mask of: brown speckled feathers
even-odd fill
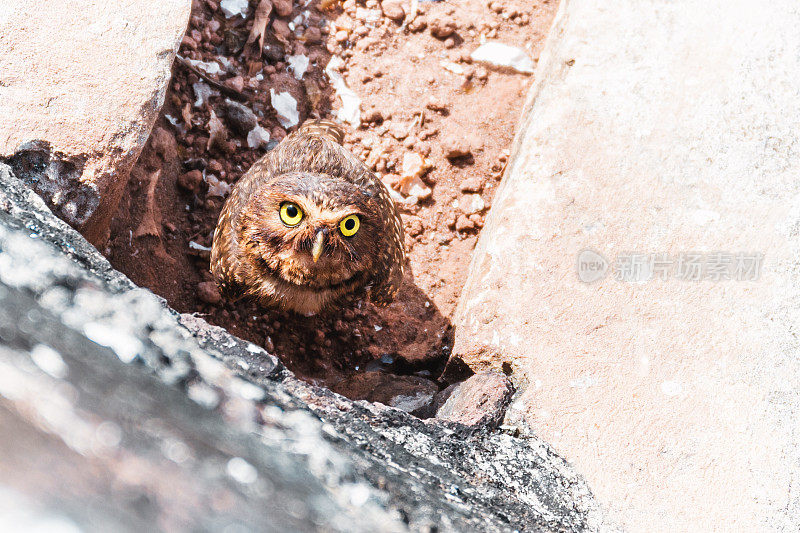
[[[399,215],[386,187],[362,162],[341,145],[344,135],[338,125],[325,121],[313,121],[305,124],[252,166],[234,187],[221,213],[214,237],[211,258],[211,270],[223,294],[228,298],[254,297],[264,305],[281,307],[307,313],[317,312],[351,296],[366,294],[377,304],[385,304],[391,301],[399,289],[405,260],[403,228]],[[285,227],[277,217],[277,208],[287,201],[292,201],[304,206],[303,222],[296,227]],[[346,237],[337,230],[335,218],[351,212],[357,213],[362,225],[356,236]],[[314,231],[324,234],[326,257],[318,264],[316,259],[311,262],[307,235]]]

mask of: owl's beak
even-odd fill
[[[321,255],[323,250],[324,246],[325,235],[326,231],[322,229],[318,229],[316,233],[312,247],[311,254],[314,262],[316,263]]]

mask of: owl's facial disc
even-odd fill
[[[380,221],[375,216],[374,197],[342,180],[316,175],[294,175],[283,175],[280,182],[264,188],[254,197],[240,222],[241,239],[251,249],[256,268],[263,271],[264,275],[313,290],[335,287],[350,283],[371,270],[378,254]]]

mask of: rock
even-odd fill
[[[364,122],[371,123],[382,123],[385,119],[384,115],[380,110],[376,109],[369,109],[363,114],[362,118]]]
[[[425,174],[431,167],[430,162],[419,154],[412,152],[406,152],[403,157],[402,170],[402,174],[395,187],[398,190],[403,194],[420,200],[429,198],[433,191],[422,181],[421,176]]]
[[[512,368],[511,380],[522,385],[506,416],[548,441],[580,470],[609,512],[609,520],[627,531],[697,531],[723,527],[738,530],[799,530],[798,497],[791,487],[800,472],[800,434],[798,430],[800,358],[797,258],[800,243],[797,183],[800,161],[793,153],[800,144],[800,107],[796,106],[800,61],[795,44],[800,16],[793,2],[772,3],[766,11],[749,2],[712,0],[688,15],[689,1],[674,2],[668,10],[652,10],[652,4],[628,1],[611,11],[603,0],[561,3],[548,46],[542,53],[528,107],[524,111],[507,170],[479,240],[455,317],[455,356],[476,370]],[[760,278],[715,280],[731,258],[727,253],[738,254],[745,270],[764,256]],[[706,281],[682,281],[679,261],[693,250],[702,250]],[[667,254],[655,276],[635,266],[650,261],[650,254]],[[581,280],[603,265],[607,274],[589,284]]]
[[[244,80],[242,76],[238,75],[226,80],[225,84],[232,89],[237,92],[241,92],[244,88]]]
[[[426,104],[426,108],[446,115],[449,110],[449,106],[447,102],[438,98],[434,96],[430,96]]]
[[[471,155],[471,148],[468,140],[467,140],[462,137],[449,136],[442,141],[442,147],[445,157],[451,160]]]
[[[263,49],[264,56],[270,63],[274,64],[283,60],[286,54],[285,46],[279,40],[273,36],[268,34],[265,38]],[[273,28],[277,23],[283,21],[277,20],[273,22]],[[289,31],[287,25],[286,30],[287,37]],[[277,28],[274,33],[278,33]]]
[[[71,228],[50,213],[41,200],[14,177],[8,166],[0,164],[0,355],[4,409],[0,409],[3,491],[0,512],[34,509],[35,515],[68,519],[69,529],[93,530],[100,522],[111,530],[148,530],[172,523],[179,529],[206,531],[224,527],[260,531],[491,531],[505,530],[580,531],[597,529],[603,518],[584,481],[541,440],[488,431],[465,433],[433,421],[421,421],[402,411],[349,400],[297,379],[266,351],[192,315],[175,313],[150,291],[139,289]],[[127,475],[121,475],[119,457],[124,457]]]
[[[481,191],[483,187],[482,181],[478,177],[470,176],[472,177],[465,178],[460,184],[459,188],[461,192],[470,193],[477,193]]]
[[[193,170],[183,174],[178,177],[177,184],[182,189],[193,192],[196,192],[204,179],[200,170]]]
[[[278,16],[285,17],[289,17],[292,13],[292,0],[271,0],[274,9]]]
[[[240,135],[245,136],[258,125],[258,120],[255,114],[249,107],[226,98],[224,105],[224,111],[228,123],[234,131]]]
[[[400,376],[383,372],[373,371],[357,374],[340,382],[332,389],[336,392],[355,400],[364,400],[381,403],[388,406],[397,408],[412,414],[426,410],[431,405],[434,396],[438,391],[438,387],[431,381],[417,376]]]
[[[395,174],[386,174],[382,177],[382,181],[389,189],[396,189],[400,183],[401,177]]]
[[[304,34],[305,41],[309,44],[318,44],[322,41],[322,36],[321,32],[319,28],[315,26],[310,26],[312,27],[307,28]]]
[[[213,109],[210,113],[210,117],[207,126],[209,133],[206,149],[209,150],[216,149],[225,151],[227,146],[227,140],[228,132],[223,123],[216,115]]]
[[[442,407],[453,392],[459,385],[461,383],[455,383],[450,385],[436,394],[431,405],[431,416],[435,416],[438,411]]]
[[[429,25],[430,31],[433,36],[439,39],[445,39],[454,34],[457,28],[456,24],[452,19],[445,17],[437,17],[432,20]]]
[[[215,305],[219,304],[221,300],[221,296],[217,287],[213,281],[209,281],[205,282],[202,282],[197,285],[197,294],[200,300],[208,304]]]
[[[249,0],[220,0],[219,5],[226,19],[229,19],[233,17],[239,17],[246,18],[249,10]],[[206,4],[214,10],[212,6],[217,4],[216,0],[207,0]]]
[[[389,126],[389,132],[394,138],[398,140],[402,140],[406,138],[409,134],[408,130],[409,128],[407,124],[401,122],[393,121]]]
[[[35,189],[59,216],[81,231],[94,243],[103,242],[132,168],[145,143],[163,102],[174,56],[188,23],[190,3],[182,0],[159,1],[145,11],[137,4],[118,1],[90,1],[78,3],[44,0],[33,9],[23,3],[13,3],[4,9],[0,50],[0,71],[13,74],[4,75],[1,88],[0,113],[4,117],[0,129],[0,158],[9,160],[17,175]]]
[[[479,46],[470,56],[473,61],[504,69],[510,69],[521,73],[530,74],[534,72],[534,63],[524,50],[506,44],[495,42],[488,42]]]
[[[381,9],[386,17],[396,22],[402,22],[406,15],[401,0],[384,0],[381,4]]]
[[[277,37],[278,37],[284,41],[286,41],[291,33],[291,31],[286,21],[280,19],[276,19],[271,22],[271,27]]]
[[[403,155],[402,170],[402,176],[407,177],[421,177],[432,167],[429,161],[419,154],[412,152],[407,152]]]
[[[299,113],[296,99],[288,91],[276,92],[274,88],[270,88],[270,101],[278,116],[279,121],[283,128],[290,128],[298,124],[299,120]],[[277,138],[281,135],[272,135]]]
[[[427,20],[423,16],[418,16],[408,23],[407,27],[412,33],[416,33],[424,30],[427,26]]]
[[[468,216],[482,212],[485,208],[485,203],[482,197],[478,194],[464,194],[459,201],[459,209]]]
[[[462,232],[476,228],[474,222],[469,219],[466,215],[462,214],[457,217],[455,224],[455,229],[460,232]]]
[[[437,411],[436,418],[469,426],[476,426],[497,427],[503,419],[507,407],[511,400],[514,390],[512,384],[504,374],[492,371],[478,373],[472,376],[465,381],[456,385],[451,391],[445,402]]]
[[[270,135],[269,131],[257,124],[247,135],[247,143],[248,147],[253,148],[268,147],[270,140]]]

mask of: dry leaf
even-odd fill
[[[147,186],[146,191],[145,210],[138,226],[133,235],[136,238],[148,235],[153,236],[159,236],[159,232],[161,225],[162,215],[156,200],[156,188],[160,178],[161,170],[147,174]]]
[[[187,128],[191,128],[192,126],[193,115],[191,111],[191,103],[187,103],[182,110],[182,117],[185,124]]]
[[[212,109],[208,124],[208,128],[210,135],[207,145],[207,150],[211,150],[212,147],[216,146],[222,149],[224,149],[227,138],[227,131],[222,121],[218,118]]]
[[[273,7],[270,0],[260,0],[256,10],[253,25],[247,40],[246,45],[248,49],[248,54],[252,57],[260,57],[262,53],[266,28],[269,22],[269,18]],[[258,44],[257,51],[251,51],[256,40]]]
[[[323,96],[322,92],[317,84],[313,80],[308,77],[304,77],[302,81],[313,112],[318,116],[320,104]]]

